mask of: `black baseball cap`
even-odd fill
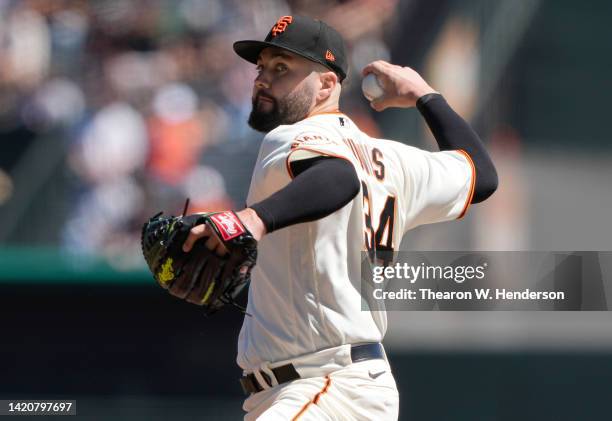
[[[346,78],[348,67],[344,43],[339,33],[334,29],[322,21],[302,16],[282,16],[275,24],[269,32],[264,41],[248,40],[238,41],[233,44],[234,51],[242,58],[256,65],[260,52],[267,47],[276,47],[284,49],[325,66],[335,72],[339,77],[341,81]]]

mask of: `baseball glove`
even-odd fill
[[[231,304],[245,311],[235,303],[235,298],[250,279],[250,273],[256,262],[257,252],[257,242],[233,211],[195,214],[189,216],[165,217],[160,213],[154,216],[142,227],[141,244],[144,257],[156,281],[171,294],[194,304],[204,306],[205,314],[210,315],[226,304]],[[190,252],[183,252],[182,247],[191,229],[199,224],[207,224],[229,252],[221,257],[206,247],[206,237],[196,241]]]

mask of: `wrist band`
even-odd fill
[[[422,96],[418,99],[416,103],[416,107],[420,110],[420,108],[430,101],[438,97],[442,97],[443,96],[439,93],[435,92],[436,93],[432,93],[426,94]]]

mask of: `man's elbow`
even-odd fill
[[[497,190],[499,182],[497,172],[494,166],[490,165],[492,166],[485,171],[478,172],[474,190],[473,198],[471,203],[478,203],[482,202],[487,199]]]

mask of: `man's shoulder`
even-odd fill
[[[380,149],[383,149],[391,151],[405,157],[411,156],[409,155],[413,154],[418,154],[422,153],[426,151],[417,147],[399,141],[387,139],[371,139],[371,145]]]
[[[339,136],[338,135],[329,124],[326,124],[318,119],[307,118],[290,125],[281,125],[266,134],[264,138],[264,142],[279,142],[281,143],[305,140],[330,140]]]

